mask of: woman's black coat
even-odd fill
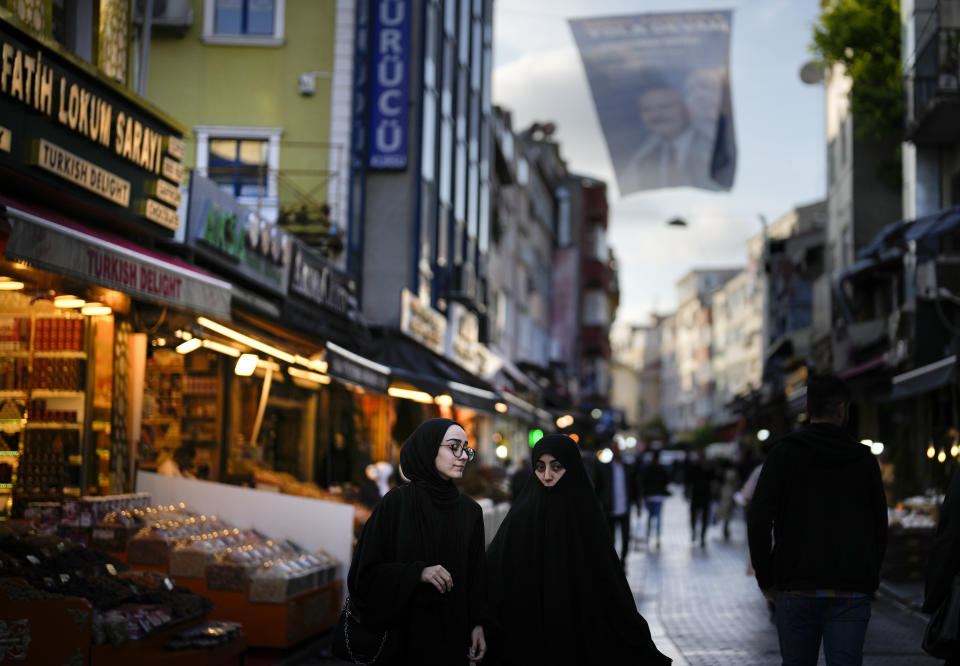
[[[576,443],[566,436],[554,435],[542,439],[533,450],[533,465],[546,452],[562,462],[566,470],[554,487],[546,487],[536,478],[531,478],[513,505],[487,551],[488,573],[490,578],[491,612],[495,625],[487,633],[492,663],[522,666],[569,664],[668,664],[672,661],[656,649],[646,622],[639,613],[614,547],[598,500],[591,485]]]
[[[466,662],[472,627],[486,623],[486,570],[482,513],[479,505],[438,474],[433,464],[442,437],[453,421],[433,419],[422,424],[405,444],[401,453],[401,469],[412,482],[392,489],[375,508],[365,525],[356,548],[348,577],[348,590],[361,618],[400,633],[401,655],[395,664],[447,665]],[[453,590],[444,594],[420,580],[422,569],[438,564],[443,565],[453,577]]]

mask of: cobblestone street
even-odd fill
[[[745,574],[746,560],[745,524],[741,512],[731,524],[731,540],[724,543],[719,525],[709,528],[706,549],[690,542],[688,507],[679,486],[673,486],[674,494],[664,503],[662,545],[648,548],[644,542],[646,514],[635,522],[633,547],[627,561],[627,574],[641,612],[648,622],[659,649],[673,659],[674,666],[774,666],[780,664],[776,630],[769,618],[767,607],[753,577]],[[874,603],[865,646],[865,666],[936,666],[942,663],[926,656],[920,648],[926,618],[891,599],[880,596]],[[303,661],[290,661],[300,666],[343,664],[334,660],[310,657]]]
[[[664,505],[664,529],[661,547],[647,549],[643,541],[647,517],[635,522],[637,538],[628,561],[628,578],[636,595],[641,612],[650,624],[655,640],[662,651],[672,658],[676,666],[766,666],[780,663],[776,632],[754,578],[745,574],[745,526],[741,514],[731,523],[731,540],[724,543],[719,525],[709,529],[706,549],[691,543],[687,505],[676,485],[673,494]],[[942,663],[927,656],[919,649],[926,618],[891,601],[880,598],[875,601],[865,644],[865,664],[881,666],[934,665]]]

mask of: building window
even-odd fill
[[[204,0],[203,42],[217,44],[263,46],[279,46],[283,44],[284,34],[285,0]]]
[[[267,195],[267,140],[257,139],[211,138],[208,145],[208,177],[219,184],[223,190],[237,197],[247,196],[262,197]]]
[[[279,144],[283,129],[218,126],[201,126],[193,128],[197,141],[197,169],[200,174],[216,182],[241,203],[255,209],[262,218],[271,221],[276,221],[278,214],[278,191],[277,178],[279,167]]]

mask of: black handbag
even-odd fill
[[[946,659],[960,652],[960,607],[960,573],[954,577],[947,596],[931,618],[925,631],[922,646],[924,651],[937,658]]]
[[[379,629],[360,618],[348,595],[343,605],[333,637],[332,652],[336,657],[361,666],[372,666],[388,663],[399,655],[399,632],[390,628]]]

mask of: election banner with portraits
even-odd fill
[[[736,147],[730,90],[729,57],[732,11],[724,10],[572,19],[570,23],[582,59],[616,177],[621,196],[640,191],[677,187],[691,187],[724,192],[732,188],[736,165]]]

